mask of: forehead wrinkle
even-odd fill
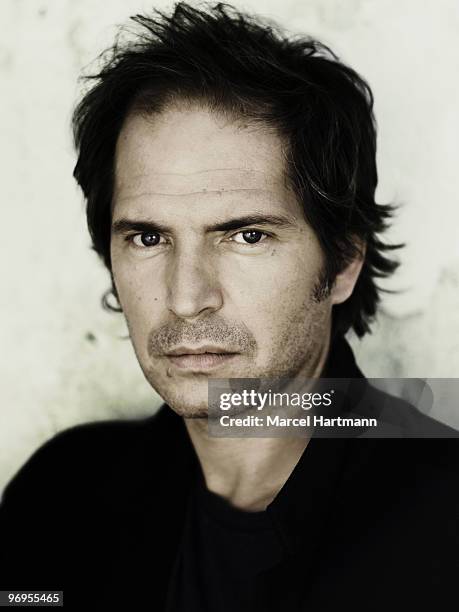
[[[264,185],[277,185],[282,182],[283,177],[283,173],[277,176],[271,172],[254,168],[224,168],[208,169],[186,172],[158,172],[147,168],[143,171],[125,175],[121,166],[115,170],[115,183],[121,188],[126,185],[146,179],[149,181],[156,178],[161,179],[175,178],[184,179],[192,179],[206,174],[210,179],[218,181],[220,176],[222,183],[220,188],[215,189],[215,191],[223,189],[228,190],[232,189],[231,183],[239,183],[256,177],[256,185],[249,189],[262,189]],[[201,189],[206,189],[204,185]]]
[[[202,190],[178,193],[174,192],[164,193],[166,192],[147,191],[132,195],[126,195],[122,197],[117,197],[118,201],[133,200],[144,197],[156,196],[175,197],[185,197],[191,195],[207,195],[228,193],[228,194],[240,192],[252,192],[270,194],[270,192],[262,189],[252,188],[237,188],[229,189],[225,188],[219,189],[208,189],[204,188]]]
[[[254,169],[250,168],[250,169],[238,167],[228,167],[226,168],[214,168],[194,171],[188,172],[152,172],[151,175],[166,176],[170,175],[173,176],[189,176],[199,174],[214,172],[239,171],[246,173],[255,173],[266,174],[263,170]],[[142,174],[138,176],[143,176]]]
[[[254,168],[232,167],[228,167],[226,168],[214,168],[198,170],[186,172],[175,172],[169,171],[165,172],[161,172],[150,170],[146,172],[139,172],[130,176],[131,180],[137,180],[146,177],[166,177],[170,176],[177,177],[191,177],[197,175],[213,173],[218,174],[216,173],[238,172],[242,174],[235,176],[240,178],[240,175],[246,175],[259,174],[263,175],[267,178],[273,180],[271,173],[268,173],[264,170]],[[116,171],[117,169],[116,175],[123,169],[117,166]]]

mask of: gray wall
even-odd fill
[[[89,248],[81,197],[71,177],[74,162],[69,127],[70,111],[78,92],[77,75],[113,38],[116,25],[135,12],[147,9],[152,3],[129,0],[94,2],[90,0],[2,0],[0,7],[2,34],[0,43],[1,113],[0,153],[2,208],[2,285],[0,447],[0,488],[34,449],[54,433],[75,423],[109,417],[151,414],[160,401],[142,377],[128,340],[119,339],[128,332],[120,315],[104,314],[98,303],[108,283],[107,274]],[[398,201],[404,205],[387,240],[410,242],[401,257],[403,269],[383,286],[403,290],[400,295],[386,297],[375,333],[361,344],[350,338],[363,371],[372,377],[455,377],[459,370],[459,227],[457,152],[459,93],[458,4],[456,0],[235,0],[235,4],[274,18],[291,29],[318,36],[368,79],[376,97],[376,113],[379,125],[379,201]],[[156,0],[155,6],[166,7],[171,4]]]

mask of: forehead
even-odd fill
[[[289,208],[292,198],[285,181],[283,143],[277,134],[265,128],[242,121],[237,122],[202,108],[177,108],[167,110],[158,115],[150,116],[131,114],[124,124],[117,142],[115,161],[115,206],[122,206],[154,196],[155,200],[175,196],[175,201],[205,194],[218,194],[222,200],[235,199],[244,200],[253,197],[282,202]]]

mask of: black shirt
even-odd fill
[[[265,511],[255,512],[247,512],[234,507],[221,497],[208,490],[200,473],[192,492],[185,522],[183,535],[169,588],[169,597],[168,612],[251,612],[254,608],[254,598],[253,587],[255,578],[259,573],[271,568],[282,560],[282,544],[269,516]]]

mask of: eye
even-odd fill
[[[141,232],[143,233],[136,234],[130,237],[131,240],[135,246],[140,248],[151,247],[155,246],[159,244],[161,239],[161,235],[157,232]]]
[[[255,244],[264,240],[268,235],[262,231],[256,230],[244,230],[233,235],[231,238],[233,241],[239,244]],[[240,239],[235,238],[240,236]]]

